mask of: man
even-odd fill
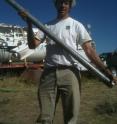
[[[45,60],[45,64],[44,71],[41,77],[38,91],[40,110],[40,115],[37,121],[38,124],[53,124],[53,122],[55,111],[56,106],[59,96],[61,96],[63,109],[64,119],[64,123],[67,124],[76,124],[78,123],[78,119],[80,104],[80,77],[79,72],[75,67],[76,60],[60,46],[46,36],[47,46],[47,54]],[[53,20],[46,24],[47,29],[52,32],[58,37],[65,43],[70,46],[74,49],[77,50],[78,44],[80,44],[84,50],[86,54],[93,63],[108,76],[111,80],[115,80],[112,75],[110,71],[106,69],[106,68],[95,51],[92,47],[91,44],[91,40],[92,40],[88,33],[84,27],[80,22],[75,20],[69,16],[69,13],[71,9],[75,4],[75,0],[54,0],[54,3],[57,11],[57,15],[56,19]],[[34,48],[40,44],[44,38],[42,35],[38,34],[35,37],[32,30],[32,25],[29,19],[27,19],[28,29],[28,42],[29,48],[33,49]],[[26,17],[27,16],[22,14],[21,16]]]

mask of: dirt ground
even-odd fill
[[[43,70],[33,70],[33,71],[30,69],[25,71],[20,75],[20,79],[19,77],[14,77],[9,75],[8,77],[6,76],[5,76],[2,78],[0,78],[0,124],[35,124],[37,118],[39,114],[39,108],[38,104],[37,95],[38,81],[41,75],[42,71]],[[62,110],[61,106],[61,102],[59,102],[57,108],[54,123],[57,124],[62,124],[63,122]],[[28,71],[28,75],[27,73]]]
[[[18,77],[14,78],[15,77],[7,77],[9,78],[4,77],[6,78],[0,79],[0,124],[35,124],[35,122],[39,114],[39,110],[37,96],[37,89],[38,85],[39,84],[30,82],[28,79],[24,80],[19,79]],[[82,80],[82,87],[81,102],[81,106],[79,120],[79,124],[116,124],[117,120],[117,97],[116,99],[117,89],[115,88],[111,89],[107,88],[104,84],[96,79],[95,79],[88,77],[88,79],[86,78]],[[54,120],[54,124],[63,124],[63,119],[62,112],[61,101],[59,101],[56,112],[55,118]]]
[[[26,88],[26,89],[20,91],[20,90],[7,89],[7,90],[5,89],[0,92],[0,124],[35,124],[35,122],[39,114],[39,110],[37,98],[37,88],[35,87],[33,87],[33,89]],[[58,103],[55,119],[55,124],[63,124],[62,111],[61,104],[59,101],[59,105]]]

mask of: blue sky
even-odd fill
[[[117,47],[117,4],[117,0],[77,0],[77,5],[72,9],[71,14],[72,17],[81,22],[85,25],[90,24],[91,26],[91,35],[96,44],[96,49],[98,53],[106,52],[110,52],[114,51]],[[52,19],[56,17],[56,10],[53,4],[52,0],[15,0],[28,10],[31,14],[37,18],[43,23],[47,22]],[[17,25],[26,26],[25,22],[18,16],[16,11],[13,11],[15,10],[4,1],[6,0],[0,0],[0,23],[4,23]]]

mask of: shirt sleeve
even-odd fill
[[[77,38],[77,40],[82,47],[83,44],[84,43],[88,41],[92,41],[92,38],[91,37],[84,26],[80,23],[80,25],[78,27],[78,33],[79,31]]]
[[[45,35],[41,30],[37,30],[39,31],[34,32],[35,36],[35,38],[39,40],[44,41],[46,36]]]

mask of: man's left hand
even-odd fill
[[[115,84],[116,86],[117,84],[117,77],[113,77],[113,81]]]

